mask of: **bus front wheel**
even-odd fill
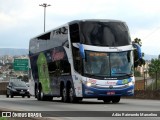
[[[120,96],[116,96],[112,98],[112,103],[119,103],[121,97]]]
[[[107,98],[103,99],[104,103],[110,103],[111,99],[110,97],[105,97]]]

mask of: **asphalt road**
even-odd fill
[[[1,111],[8,109],[15,111],[33,111],[37,112],[38,111],[42,112],[42,114],[48,117],[53,117],[53,119],[68,120],[108,120],[135,120],[139,119],[146,120],[159,120],[160,118],[160,117],[154,117],[154,115],[151,117],[147,116],[139,117],[139,115],[137,119],[136,114],[140,115],[139,114],[141,113],[147,115],[151,113],[155,114],[160,115],[160,102],[159,100],[148,100],[128,99],[121,99],[120,103],[116,104],[108,103],[110,104],[104,104],[103,101],[94,99],[85,99],[80,103],[64,103],[60,101],[60,98],[54,98],[53,101],[37,101],[34,97],[28,98],[15,97],[13,98],[7,98],[1,94],[0,99],[0,107]],[[133,117],[122,117],[122,113],[123,113],[127,116],[128,114],[133,115]],[[105,117],[100,117],[100,115],[104,116]],[[58,116],[61,116],[57,118],[54,118]],[[83,112],[85,111],[90,111],[88,112]],[[107,116],[108,113],[110,117]],[[93,115],[95,117],[90,117]],[[57,112],[57,111],[61,111],[62,112]],[[155,111],[159,111],[159,112],[155,112]],[[121,115],[120,117],[117,115]],[[69,111],[74,111],[72,112]]]

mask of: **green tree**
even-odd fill
[[[139,44],[141,48],[142,44],[141,39],[137,38],[136,39],[135,37],[134,42]]]
[[[144,55],[144,53],[142,53],[142,58],[140,59],[138,58],[138,54],[137,50],[134,50],[134,66],[135,68],[139,66],[145,65],[145,60],[143,59]],[[135,38],[133,42],[133,43],[137,43],[141,48],[142,44],[141,39],[137,38]]]
[[[156,91],[157,89],[157,85],[158,81],[157,83],[159,76],[160,78],[160,59],[152,59],[151,62],[151,64],[149,64],[149,70],[148,68],[149,75],[153,78],[155,78],[156,82]]]
[[[135,71],[134,73],[135,77],[141,77],[141,75],[140,71],[136,70]]]

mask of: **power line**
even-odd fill
[[[143,38],[143,39],[147,39],[148,38],[153,34],[157,32],[160,28],[160,27],[158,27],[155,29],[150,33]]]

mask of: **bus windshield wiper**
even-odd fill
[[[111,73],[114,74],[123,74],[130,77],[133,77],[133,74],[129,73],[131,74],[127,73],[123,73],[121,72],[119,73]]]
[[[84,73],[88,76],[91,77],[104,77],[99,75],[93,74]]]
[[[85,73],[87,76],[92,77],[97,76],[95,74],[91,74]]]

